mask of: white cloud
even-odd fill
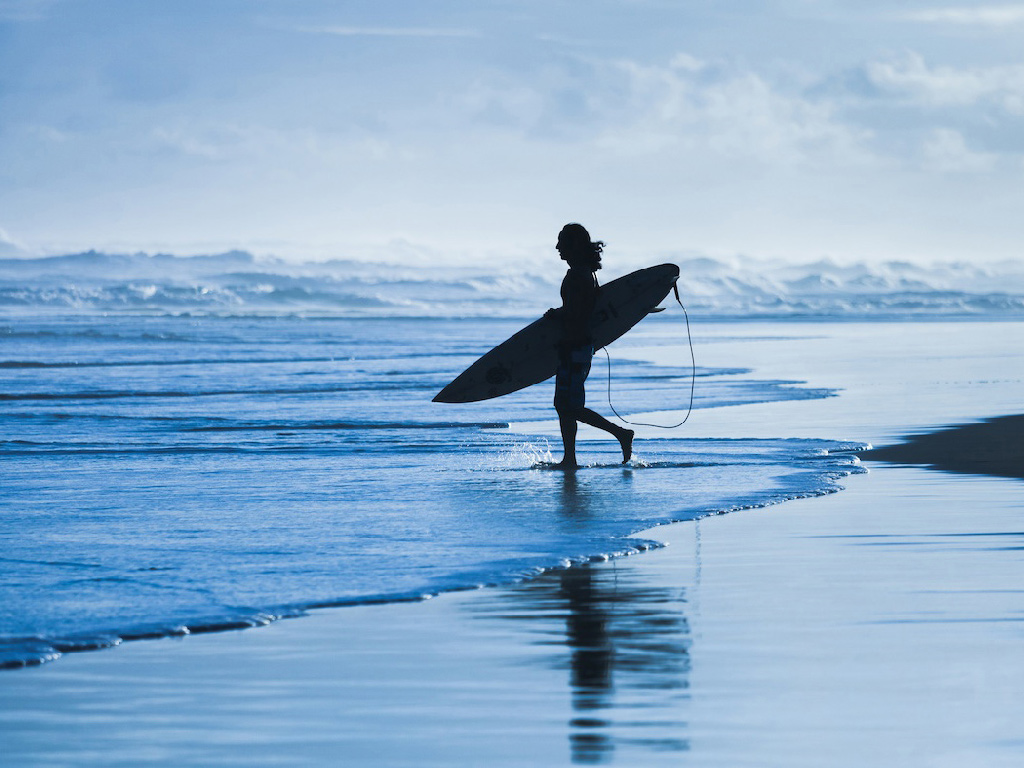
[[[480,32],[469,29],[453,29],[418,27],[368,27],[346,26],[303,26],[296,29],[301,32],[349,37],[397,37],[420,38],[463,38],[478,37]]]
[[[862,145],[869,132],[845,124],[836,117],[834,105],[826,100],[814,99],[772,83],[758,73],[741,68],[715,67],[685,54],[676,55],[667,66],[648,66],[626,60],[616,65],[627,81],[627,105],[598,140],[602,145],[628,152],[662,152],[673,147],[711,153],[728,158],[745,158],[773,164],[812,163],[825,158],[842,163],[863,160]]]
[[[11,257],[24,255],[27,251],[25,245],[17,241],[10,236],[6,230],[0,227],[0,257]]]
[[[1024,64],[1012,63],[993,66],[956,66],[932,63],[914,51],[897,56],[870,61],[845,76],[831,79],[822,90],[836,107],[837,119],[866,126],[873,134],[871,145],[878,156],[891,158],[897,167],[928,172],[995,172],[1016,169],[1024,152],[1024,136],[1021,129],[1024,116]]]
[[[871,131],[842,122],[832,100],[808,95],[801,88],[782,85],[742,65],[705,61],[686,53],[678,53],[655,65],[635,59],[602,60],[579,59],[561,68],[548,68],[538,78],[533,72],[520,76],[483,74],[453,104],[483,131],[495,127],[519,136],[525,144],[541,140],[557,145],[571,144],[576,149],[588,147],[623,158],[646,158],[662,167],[671,154],[676,162],[688,156],[705,164],[713,158],[780,165],[824,162],[861,163],[868,157],[864,148]]]
[[[669,66],[673,69],[691,72],[699,72],[703,70],[707,67],[707,63],[687,53],[676,53],[669,62]]]
[[[35,137],[45,143],[54,144],[63,144],[69,141],[73,138],[71,133],[65,130],[61,130],[49,125],[30,125],[26,127],[26,133]]]
[[[400,162],[414,159],[409,151],[395,145],[384,137],[373,134],[358,136],[309,128],[276,128],[263,125],[244,125],[224,122],[198,121],[155,127],[151,134],[151,147],[159,151],[167,151],[199,161],[222,162],[236,161],[261,163],[270,165],[309,162],[320,164],[345,164],[357,159],[373,161],[390,160]]]
[[[946,128],[936,128],[928,135],[923,146],[924,168],[944,173],[982,173],[992,170],[995,164],[995,158],[991,154],[972,151],[967,145],[963,135],[957,131]]]
[[[871,83],[882,92],[905,97],[913,101],[930,106],[971,106],[983,102],[996,104],[1012,114],[1020,114],[1024,100],[1024,64],[959,69],[948,66],[930,67],[919,53],[909,53],[901,58],[872,62],[864,69]]]
[[[0,0],[0,21],[40,21],[47,17],[47,12],[58,0]]]
[[[934,8],[908,12],[902,15],[903,18],[914,21],[960,25],[999,26],[1011,25],[1024,22],[1024,5],[994,5],[992,6],[972,6],[945,8]]]

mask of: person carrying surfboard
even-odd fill
[[[556,467],[569,470],[578,468],[575,449],[578,421],[603,430],[614,436],[620,443],[624,464],[631,460],[634,431],[616,425],[585,406],[585,381],[590,371],[594,348],[591,332],[591,320],[600,289],[595,272],[601,268],[602,241],[592,241],[588,231],[579,223],[569,223],[559,233],[556,249],[569,268],[561,284],[562,307],[547,312],[561,323],[561,336],[558,346],[558,366],[556,371],[554,405],[559,419],[564,455]]]

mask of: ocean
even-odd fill
[[[567,475],[544,466],[560,456],[549,382],[497,400],[461,405],[432,404],[433,395],[482,353],[509,336],[557,299],[557,277],[467,270],[392,269],[346,262],[293,266],[236,253],[200,258],[87,255],[0,262],[0,668],[33,665],[130,640],[256,626],[321,607],[423,599],[443,592],[506,584],[578,563],[637,553],[656,545],[634,535],[653,526],[835,492],[848,474],[861,471],[855,453],[864,444],[838,439],[688,437],[686,428],[644,433],[628,466],[618,464],[618,445],[597,432],[580,432],[581,472]],[[588,404],[610,417],[610,401],[626,417],[667,425],[689,406],[691,375],[695,376],[694,414],[743,404],[829,398],[836,391],[735,367],[702,366],[699,347],[704,336],[750,338],[746,317],[767,316],[779,324],[814,316],[1016,316],[1024,311],[1024,295],[1007,276],[948,266],[928,272],[895,264],[871,272],[814,265],[801,274],[716,279],[728,266],[693,262],[680,285],[692,313],[697,361],[652,362],[645,348],[681,344],[687,329],[678,308],[650,317],[611,349],[610,374],[599,352],[588,386]]]

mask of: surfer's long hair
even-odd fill
[[[571,268],[584,268],[592,272],[601,269],[601,256],[605,243],[601,241],[592,241],[589,232],[579,223],[568,223],[562,229],[558,237],[559,243],[564,243],[565,249],[563,257]]]

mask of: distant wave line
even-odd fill
[[[181,432],[220,432],[243,431],[299,431],[322,430],[401,429],[458,429],[467,428],[490,429],[507,429],[510,425],[506,422],[313,422],[304,424],[269,423],[203,426],[182,429]]]
[[[86,362],[68,361],[51,363],[27,360],[16,360],[0,361],[0,369],[96,368],[107,368],[130,367],[198,365],[259,364],[304,363],[341,362],[345,363],[384,360],[394,360],[429,357],[472,357],[473,352],[457,352],[430,352],[372,356],[361,355],[355,356],[336,356],[276,358],[205,358],[174,360],[152,360],[130,361],[94,361]]]
[[[21,458],[60,456],[100,457],[111,456],[182,456],[205,455],[254,455],[274,453],[339,455],[346,456],[354,452],[349,444],[327,445],[289,444],[276,443],[264,445],[183,445],[154,447],[100,448],[63,448],[24,450],[0,450],[0,457]],[[447,443],[412,443],[402,440],[366,447],[361,453],[385,452],[389,454],[407,454],[436,453],[446,449]]]
[[[358,386],[345,386],[318,388],[288,388],[257,390],[228,390],[194,391],[189,392],[169,390],[163,391],[130,391],[82,392],[62,394],[54,393],[30,393],[0,394],[0,401],[53,401],[76,400],[105,400],[135,398],[181,398],[246,395],[301,395],[334,394],[363,391],[402,390],[418,389],[431,390],[440,386],[433,383],[419,384],[407,382],[400,386],[375,383]]]

